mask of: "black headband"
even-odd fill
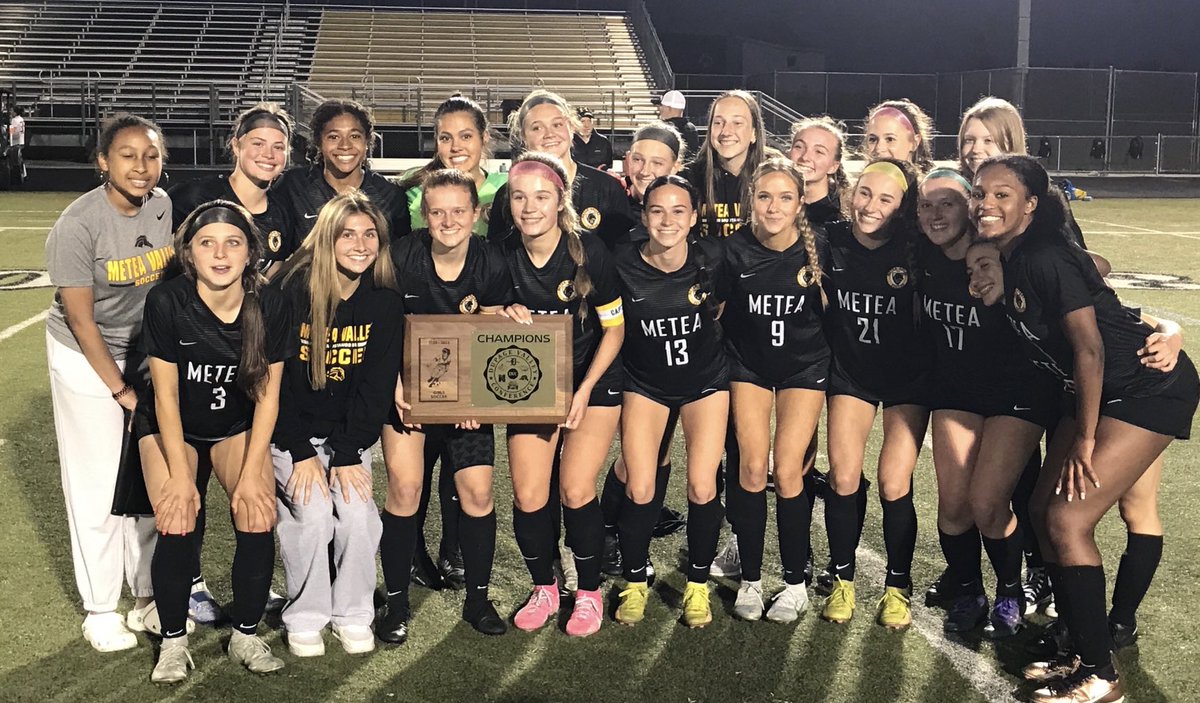
[[[233,225],[243,232],[248,240],[254,237],[250,224],[242,213],[225,204],[213,204],[197,215],[183,238],[183,244],[188,244],[199,231],[207,225],[219,223]]]
[[[657,141],[667,146],[671,149],[677,160],[680,154],[680,143],[678,134],[669,129],[655,126],[648,126],[641,129],[635,134],[634,141],[649,140]]]
[[[272,113],[263,111],[251,114],[241,121],[237,130],[235,137],[239,138],[251,131],[260,128],[270,128],[283,132],[285,136],[290,136],[290,132],[286,125],[281,118]]]

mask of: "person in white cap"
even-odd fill
[[[687,149],[686,154],[680,154],[680,158],[684,160],[693,157],[699,150],[699,139],[697,128],[684,115],[686,100],[682,92],[675,90],[669,90],[660,97],[653,98],[652,103],[658,106],[659,118],[675,127],[683,138]]]

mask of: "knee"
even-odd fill
[[[752,492],[760,492],[765,490],[768,471],[768,460],[764,457],[749,457],[742,455],[739,470],[739,484],[746,490]]]
[[[1154,496],[1146,497],[1126,494],[1119,500],[1119,507],[1120,515],[1129,532],[1147,534],[1155,532],[1160,524],[1157,501]]]
[[[992,497],[977,495],[972,495],[970,501],[970,510],[975,523],[983,534],[990,537],[1004,534],[1013,518],[1013,514],[1007,502],[1001,502]]]
[[[695,482],[689,479],[687,486],[687,493],[689,502],[699,505],[707,504],[716,498],[716,490],[715,481],[709,482]]]
[[[514,487],[513,499],[515,507],[522,512],[531,513],[540,510],[547,505],[549,494],[548,487],[543,486],[536,489],[533,487]]]
[[[631,477],[626,483],[626,495],[628,499],[635,503],[644,505],[649,503],[653,500],[655,492],[655,482],[649,477],[635,480]]]
[[[596,496],[594,487],[578,484],[567,485],[564,481],[560,488],[560,494],[563,505],[568,508],[575,509],[582,507],[593,500]]]
[[[399,515],[412,515],[419,509],[423,486],[420,481],[408,481],[392,479],[388,482],[387,497],[387,508],[389,512]]]
[[[912,486],[910,477],[895,477],[884,474],[879,477],[879,485],[878,489],[882,500],[889,501],[893,501],[902,498],[911,493]]]
[[[477,516],[485,515],[493,510],[493,495],[492,488],[490,484],[484,486],[458,486],[458,494],[461,507],[468,515]]]
[[[957,501],[939,501],[937,518],[940,529],[951,534],[960,534],[975,524],[972,506],[965,501],[959,500]]]
[[[1054,505],[1046,507],[1045,528],[1048,539],[1059,553],[1067,552],[1079,547],[1092,538],[1095,525],[1082,519],[1077,515],[1068,510],[1066,504]]]
[[[862,477],[860,472],[853,472],[837,471],[831,470],[828,475],[829,486],[839,495],[844,496],[848,496],[857,493],[862,482]]]

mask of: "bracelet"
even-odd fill
[[[121,389],[116,392],[112,393],[112,397],[115,401],[119,401],[123,397],[132,392],[134,389],[130,383],[126,383]]]

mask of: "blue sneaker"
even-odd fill
[[[193,585],[188,603],[188,614],[191,619],[200,624],[213,625],[223,620],[223,614],[221,608],[209,592],[204,580]]]
[[[972,631],[986,620],[988,615],[988,603],[986,597],[982,595],[964,595],[956,598],[944,621],[944,631],[948,633],[960,633]]]
[[[1016,635],[1021,629],[1022,625],[1023,607],[1020,599],[1013,597],[1002,597],[996,599],[988,621],[983,630],[983,635],[991,640],[1002,639]]]

